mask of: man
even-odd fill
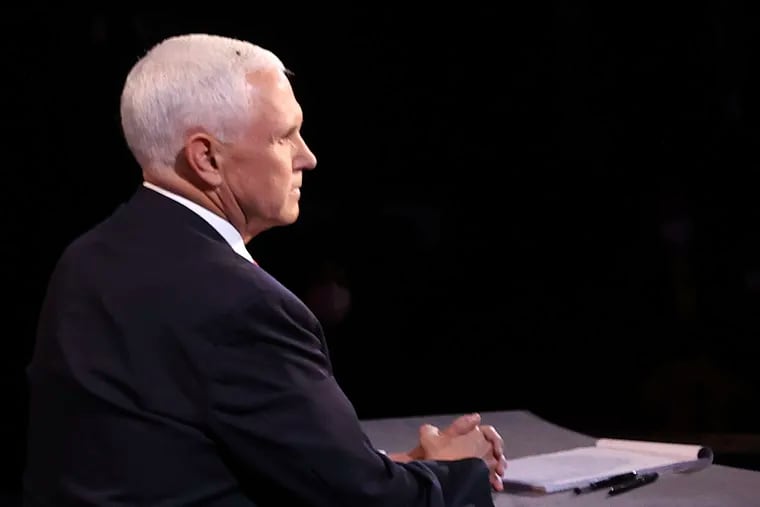
[[[306,306],[256,264],[244,245],[268,228],[295,222],[304,171],[314,168],[317,161],[300,134],[302,114],[283,65],[273,53],[251,44],[207,34],[168,38],[148,52],[130,71],[122,93],[121,113],[124,136],[143,173],[145,182],[128,202],[66,249],[53,272],[41,313],[34,357],[29,367],[30,417],[25,502],[37,506],[249,506],[253,505],[406,506],[492,505],[491,490],[500,489],[504,463],[501,437],[475,415],[461,417],[445,430],[423,425],[418,446],[410,452],[386,455],[369,442],[353,409],[333,377],[322,328]]]

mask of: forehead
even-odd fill
[[[286,75],[278,70],[261,70],[247,74],[247,80],[253,87],[252,97],[257,124],[261,120],[267,123],[283,124],[299,122],[302,113],[290,83]]]

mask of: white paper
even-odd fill
[[[691,470],[712,462],[712,453],[709,449],[698,446],[686,446],[678,444],[663,444],[651,442],[619,441],[606,439],[599,441],[597,446],[582,447],[556,452],[508,460],[508,467],[503,477],[505,484],[514,484],[550,493],[587,485],[592,482],[616,475],[631,472],[639,473],[671,471],[676,472]]]

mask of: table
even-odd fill
[[[714,464],[705,469],[690,474],[664,474],[654,483],[618,496],[608,497],[605,491],[576,495],[571,491],[544,495],[509,493],[493,493],[496,507],[614,506],[657,507],[760,507],[760,472],[728,467]],[[494,425],[504,439],[506,459],[547,452],[552,452],[578,446],[593,445],[596,438],[570,430],[545,420],[528,411],[481,412],[482,423]],[[377,419],[362,421],[364,429],[376,447],[391,452],[407,450],[417,445],[419,425],[429,423],[441,427],[447,426],[458,414],[420,417]]]

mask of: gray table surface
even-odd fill
[[[494,493],[495,506],[500,507],[524,507],[576,506],[591,507],[605,505],[647,507],[671,506],[696,507],[760,507],[760,472],[712,464],[708,468],[687,474],[664,474],[654,483],[618,496],[608,497],[605,490],[577,496],[570,491],[544,495],[532,495],[513,493]],[[481,412],[483,424],[492,424],[505,440],[505,453],[508,459],[529,455],[566,449],[578,446],[593,444],[595,438],[556,425],[526,411]],[[366,432],[376,447],[391,452],[408,450],[417,444],[418,426],[428,423],[443,427],[449,424],[457,415],[437,415],[435,416],[366,420],[362,422]]]

